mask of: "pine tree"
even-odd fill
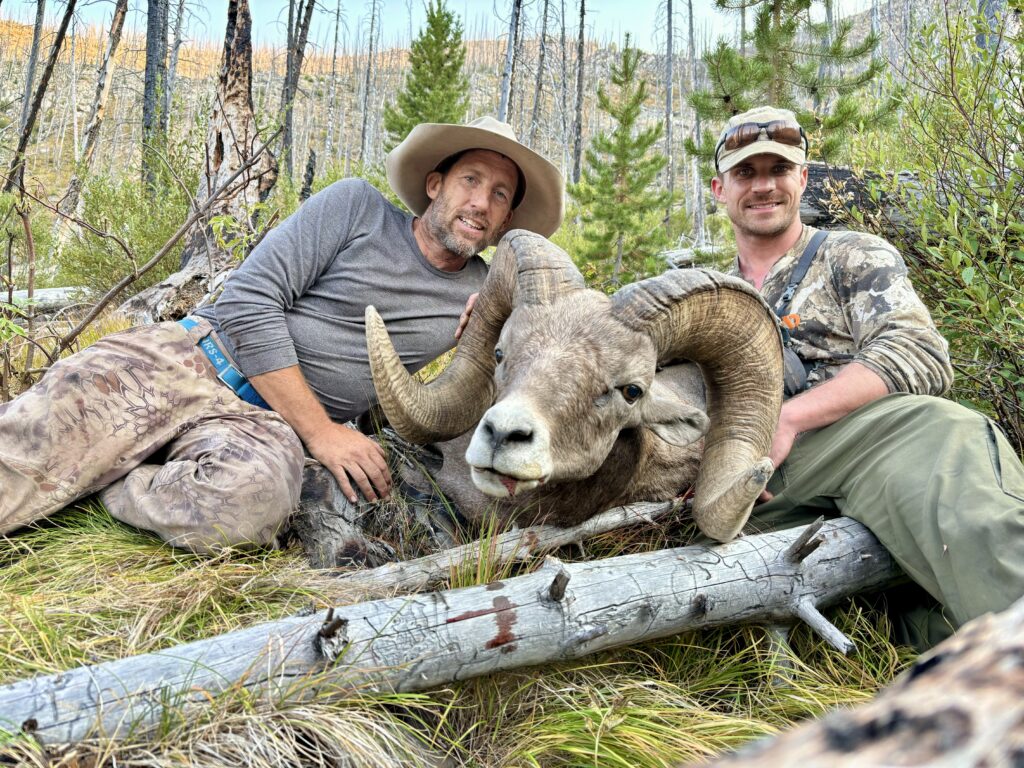
[[[627,35],[620,63],[611,67],[611,81],[617,91],[612,99],[603,84],[598,86],[598,104],[600,109],[613,118],[616,127],[610,132],[597,135],[585,153],[586,163],[580,182],[569,186],[569,192],[581,207],[582,233],[585,244],[579,255],[580,259],[592,263],[600,275],[609,276],[612,287],[659,271],[653,257],[668,244],[661,216],[669,202],[669,192],[656,190],[656,178],[668,162],[665,154],[652,150],[662,137],[664,126],[661,122],[642,130],[638,126],[642,108],[648,94],[647,82],[637,75],[643,54],[631,46]]]
[[[835,161],[846,137],[854,130],[879,124],[891,117],[898,101],[895,96],[869,107],[857,96],[881,73],[885,63],[871,56],[878,44],[878,35],[871,33],[858,43],[850,41],[851,22],[831,23],[832,0],[822,0],[827,21],[812,22],[810,9],[816,0],[715,0],[725,10],[753,9],[753,25],[744,42],[753,43],[746,56],[723,41],[704,56],[709,89],[691,94],[690,103],[701,118],[721,126],[729,117],[757,106],[768,105],[794,110],[801,125],[813,134],[810,157]],[[718,133],[706,132],[701,148],[688,141],[687,150],[711,164]]]
[[[420,123],[457,123],[462,121],[468,108],[469,81],[463,70],[466,52],[462,37],[462,25],[444,5],[444,0],[430,0],[427,6],[426,27],[410,45],[410,70],[394,105],[385,106],[384,125],[388,134],[385,144],[387,152],[402,141],[413,127]]]

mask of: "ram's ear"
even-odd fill
[[[709,419],[704,411],[683,401],[667,388],[654,381],[641,406],[640,420],[642,425],[650,429],[664,441],[676,447],[684,447],[702,438],[709,428]]]

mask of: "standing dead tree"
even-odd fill
[[[335,117],[338,100],[338,81],[337,74],[339,29],[341,25],[342,11],[341,0],[337,0],[335,15],[330,80],[330,93],[327,111],[326,128],[326,135],[324,149],[324,156],[327,163],[332,162],[334,155],[334,146],[333,148],[335,126],[338,121]],[[342,112],[341,120],[345,119]]]
[[[128,6],[127,0],[117,0],[109,29],[107,44],[98,72],[96,90],[86,128],[82,152],[65,194],[57,205],[61,215],[55,218],[55,235],[53,248],[55,252],[61,248],[75,229],[71,224],[70,214],[80,215],[82,180],[91,170],[104,119],[114,71],[114,57],[120,42]]]
[[[285,170],[289,178],[293,176],[294,114],[294,105],[297,94],[314,5],[314,0],[297,0],[289,0],[289,10],[287,38],[286,68],[281,99],[282,127],[281,155],[285,165]]]
[[[691,198],[690,211],[692,219],[693,242],[694,248],[703,248],[707,244],[704,201],[705,183],[701,176],[699,159],[695,156],[691,158]],[[688,37],[689,93],[695,93],[697,86],[697,64],[693,0],[687,0],[688,18]],[[703,139],[700,115],[694,112],[694,118],[692,137],[695,146],[700,147]]]
[[[178,0],[176,10],[174,29],[166,76],[166,83],[163,94],[163,103],[161,111],[162,129],[163,135],[168,136],[170,131],[170,118],[172,107],[173,95],[177,77],[177,67],[181,48],[184,41],[184,22],[186,11],[185,0]]]
[[[519,21],[522,10],[522,0],[513,0],[511,17],[509,25],[504,67],[502,77],[497,119],[506,122],[510,122],[511,102],[514,72],[515,52],[519,26]]]
[[[6,180],[2,191],[6,193],[22,185],[24,166],[24,159],[31,135],[65,38],[69,24],[74,14],[77,0],[68,0],[39,82],[22,125],[15,151],[10,162]]]
[[[373,85],[373,70],[376,51],[375,45],[378,31],[379,0],[371,0],[371,10],[368,47],[368,51],[362,102],[362,119],[360,137],[360,162],[366,165],[369,160],[368,154],[369,148],[369,123]]]
[[[338,691],[367,689],[413,691],[520,667],[550,663],[694,629],[743,623],[807,621],[830,642],[848,652],[853,646],[818,610],[860,590],[881,588],[902,577],[896,564],[867,529],[850,519],[839,519],[820,525],[752,536],[714,547],[697,546],[569,564],[550,558],[538,572],[480,586],[366,602],[271,622],[167,650],[0,686],[0,727],[16,732],[31,724],[33,737],[45,743],[77,741],[97,732],[110,737],[136,734],[160,722],[169,701],[182,706],[202,706],[224,690],[243,688],[273,696],[299,696],[322,683]]]
[[[251,19],[248,0],[229,0],[226,32],[217,92],[207,136],[206,165],[195,200],[195,208],[205,208],[206,212],[191,232],[183,251],[181,270],[124,303],[120,309],[135,321],[159,321],[184,317],[210,291],[216,279],[233,265],[232,254],[211,242],[209,221],[213,216],[228,217],[237,231],[242,233],[248,227],[256,204],[266,198],[277,179],[277,164],[269,152],[262,153],[258,162],[248,167],[249,161],[257,155],[258,137],[251,92],[252,71]],[[236,187],[207,207],[215,190],[222,190],[241,168],[247,168]]]
[[[166,135],[163,131],[164,122],[161,114],[162,94],[167,84],[167,44],[169,0],[147,0],[147,23],[142,125],[142,179],[151,194],[155,189],[160,154],[165,145]]]
[[[22,101],[22,108],[18,128],[23,129],[27,119],[33,91],[33,86],[45,20],[45,12],[46,4],[45,0],[36,0],[36,13],[30,50],[25,76]]]
[[[534,99],[529,131],[528,145],[536,150],[536,138],[541,116],[543,96],[543,82],[545,71],[547,44],[547,32],[550,0],[544,0],[539,38],[539,50],[534,92]]]
[[[583,148],[582,128],[583,118],[583,92],[585,65],[584,55],[585,51],[585,0],[580,0],[579,32],[577,46],[577,68],[575,118],[573,128],[573,148],[572,183],[578,184],[580,180]]]
[[[671,218],[674,199],[674,173],[673,130],[673,100],[674,80],[673,75],[674,53],[674,23],[673,4],[672,0],[666,0],[666,51],[665,74],[665,140],[667,163],[665,168],[668,196],[665,219],[666,234],[671,237],[672,233]]]

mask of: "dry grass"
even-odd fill
[[[834,707],[859,703],[892,678],[911,656],[887,643],[884,617],[853,602],[832,617],[861,649],[850,658],[843,657],[800,628],[793,634],[793,656],[781,653],[761,628],[740,628],[689,634],[574,662],[482,678],[423,694],[343,695],[317,679],[275,701],[239,689],[222,694],[201,711],[170,711],[158,732],[116,743],[96,741],[45,754],[30,738],[8,737],[5,756],[26,765],[237,766],[292,765],[663,766],[714,755]],[[0,541],[0,683],[163,648],[297,612],[311,603],[319,606],[330,576],[310,569],[295,549],[253,552],[226,551],[215,557],[198,557],[170,549],[149,536],[114,522],[97,504],[63,512],[45,524]],[[663,544],[673,537],[663,532],[643,542],[621,534],[590,545],[591,556]],[[460,584],[489,581],[498,573],[486,563],[454,577]]]

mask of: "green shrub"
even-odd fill
[[[895,178],[867,182],[877,210],[851,212],[856,226],[877,232],[894,242],[906,256],[913,280],[949,344],[958,376],[951,396],[995,418],[1020,451],[1024,451],[1024,251],[1024,223],[1019,216],[1024,195],[1024,71],[1021,67],[1024,45],[1018,25],[1000,24],[990,49],[978,49],[978,34],[988,30],[984,20],[964,14],[951,15],[938,25],[923,29],[919,44],[911,50],[910,77],[897,142],[862,144],[863,163],[878,168],[894,157],[915,173],[912,184]]]
[[[187,140],[168,151],[167,164],[160,167],[155,193],[147,194],[140,180],[126,176],[94,176],[87,181],[83,193],[83,220],[100,230],[114,235],[127,245],[132,257],[112,239],[83,230],[80,237],[72,238],[56,256],[59,282],[64,285],[82,286],[92,298],[97,298],[154,256],[190,216],[189,195],[195,193],[199,177],[198,158],[203,158],[203,150]],[[134,294],[159,281],[178,269],[183,238],[159,265],[127,288],[123,297]]]

